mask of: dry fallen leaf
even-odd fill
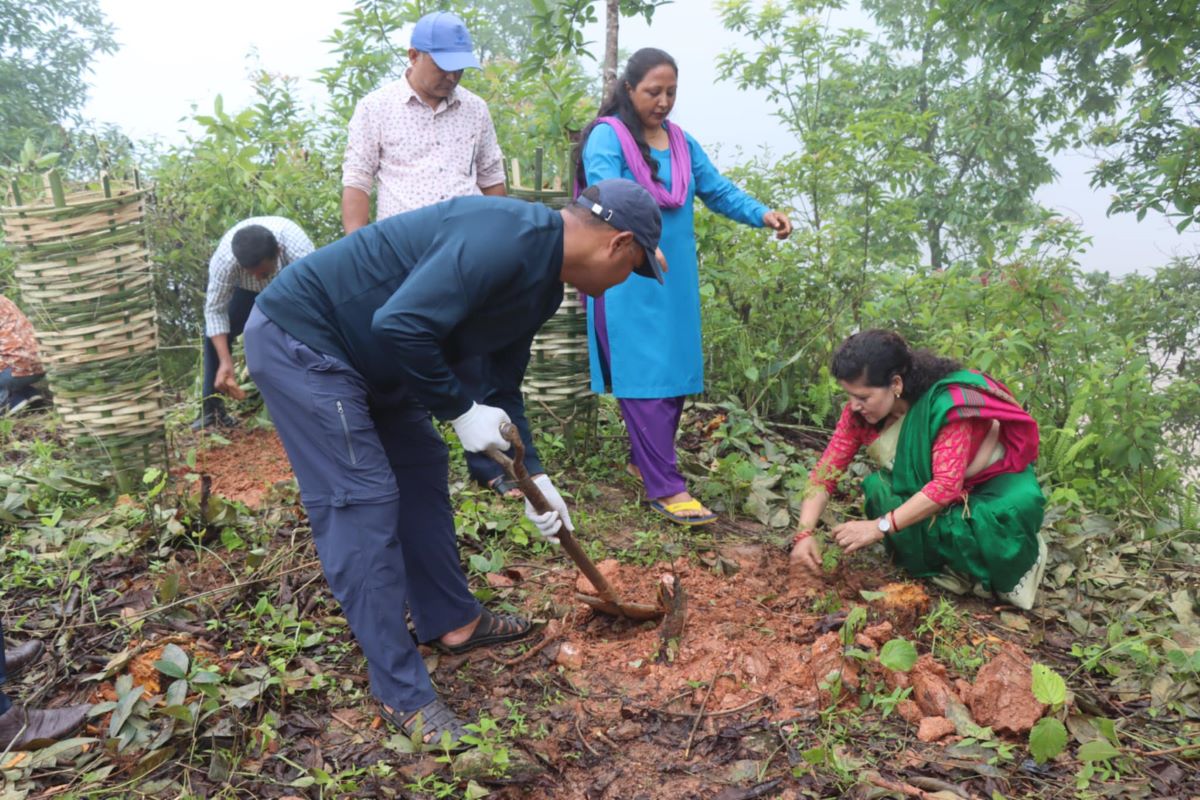
[[[29,752],[16,752],[9,761],[4,764],[3,769],[6,770],[13,769],[20,765],[25,760],[29,757]]]

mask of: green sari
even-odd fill
[[[972,577],[986,590],[1009,593],[1034,565],[1039,556],[1038,533],[1043,520],[1045,499],[1029,462],[1020,470],[998,473],[970,489],[965,503],[951,504],[932,517],[885,537],[884,542],[893,560],[916,577],[933,577],[950,570]],[[901,423],[893,469],[878,469],[863,482],[867,516],[875,519],[900,506],[932,480],[932,447],[939,430],[950,418],[991,417],[1007,421],[1027,416],[1002,387],[979,373],[963,370],[949,375],[929,389],[911,408]]]

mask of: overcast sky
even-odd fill
[[[353,0],[209,0],[204,4],[170,0],[101,0],[101,6],[117,29],[121,50],[97,61],[85,115],[98,121],[116,124],[133,137],[178,141],[193,103],[208,111],[217,94],[223,95],[227,109],[241,107],[253,97],[248,74],[254,62],[273,72],[296,76],[311,103],[321,106],[324,89],[313,81],[319,69],[334,63],[324,40],[339,23],[341,12],[353,6]],[[639,19],[623,21],[621,44],[626,51],[652,45],[669,51],[680,64],[680,95],[672,118],[716,154],[718,164],[734,164],[740,154],[766,149],[778,153],[794,150],[794,140],[771,115],[771,109],[761,96],[716,80],[715,54],[737,42],[723,27],[708,0],[680,0],[657,11],[651,28]],[[1121,273],[1152,268],[1198,249],[1196,234],[1177,235],[1167,219],[1148,217],[1140,224],[1130,215],[1107,216],[1108,194],[1090,189],[1087,174],[1094,160],[1086,154],[1066,154],[1053,157],[1060,179],[1038,193],[1039,202],[1078,222],[1094,241],[1081,260],[1083,268]],[[836,22],[867,26],[866,20],[849,11]],[[596,29],[589,38],[599,41],[603,33]]]

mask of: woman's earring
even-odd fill
[[[895,394],[895,398],[898,399],[901,397],[901,393],[900,392],[896,392]]]

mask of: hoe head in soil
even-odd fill
[[[577,592],[576,599],[598,612],[635,621],[660,620],[668,610],[661,606],[623,602],[607,580],[585,553],[571,532],[563,525],[556,535],[561,545],[598,593],[599,597]],[[513,454],[511,458],[493,448],[487,453],[502,466],[511,480],[515,482],[537,512],[543,514],[551,510],[551,506],[530,476],[523,463],[524,453],[523,443],[515,426],[506,422],[501,425],[500,434],[512,446]]]

